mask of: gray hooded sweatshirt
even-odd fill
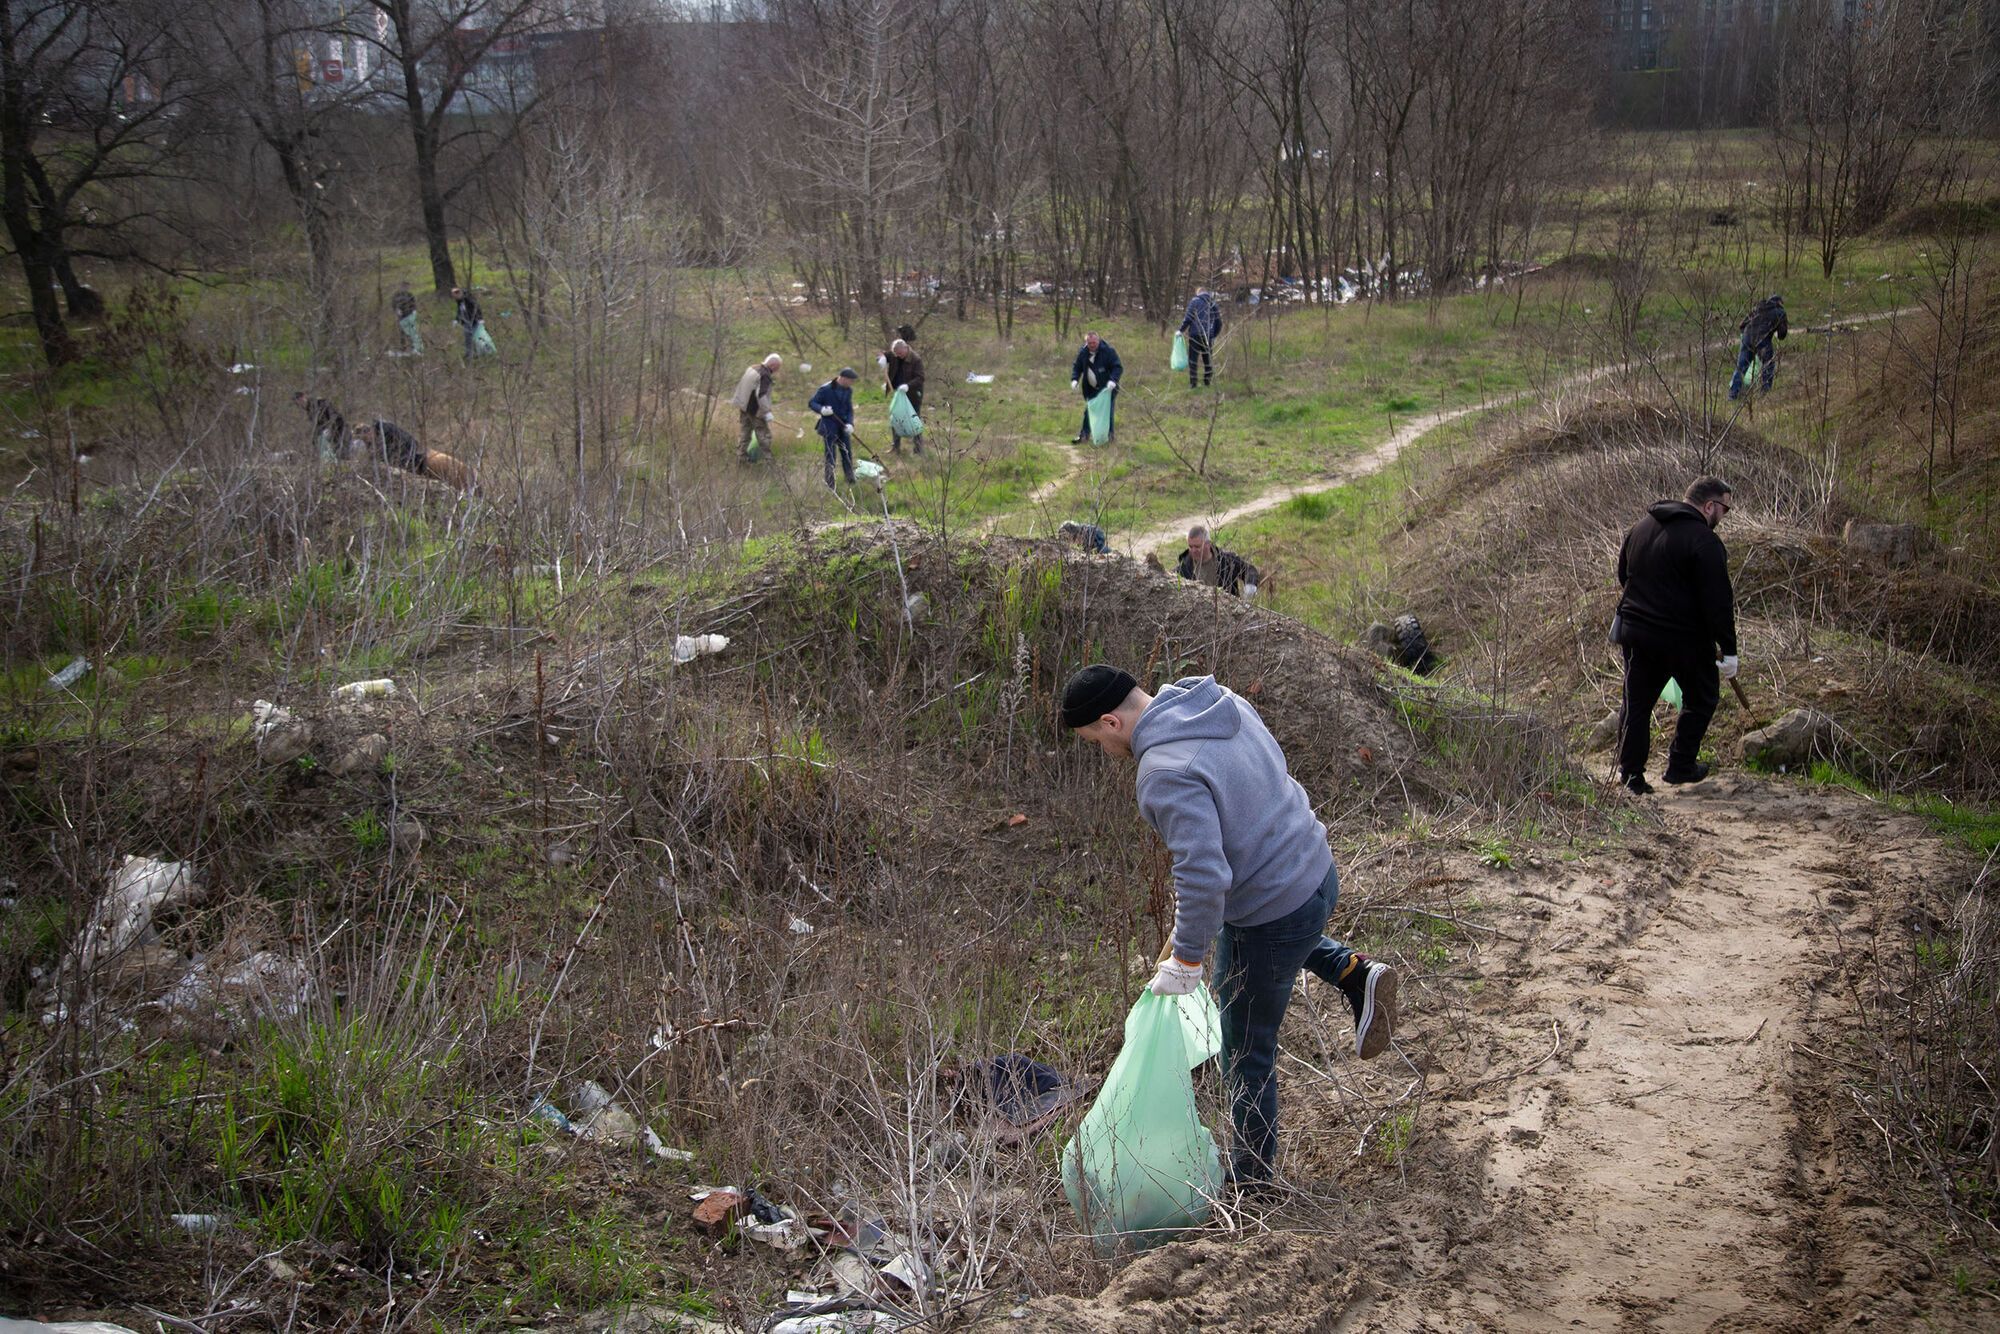
[[[1201,960],[1222,924],[1254,927],[1294,912],[1319,886],[1333,864],[1324,826],[1315,818],[1305,790],[1289,775],[1281,749],[1250,704],[1209,677],[1186,678],[1161,689],[1135,726],[1130,743],[1138,763],[1137,796],[1140,812],[1171,850],[1177,904],[1173,953],[1186,960]]]

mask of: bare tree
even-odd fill
[[[413,150],[413,165],[435,289],[442,294],[457,284],[446,222],[446,205],[477,175],[484,158],[447,183],[444,173],[445,152],[457,138],[482,136],[488,132],[475,121],[448,135],[453,115],[467,112],[469,81],[488,54],[527,36],[549,22],[542,0],[367,0],[352,18],[363,23],[355,35],[378,46],[391,71],[387,91],[403,104]],[[509,91],[502,104],[489,106],[515,121],[531,107],[535,92]],[[488,156],[500,147],[488,144]]]
[[[146,225],[163,219],[157,200],[141,190],[171,172],[176,151],[190,136],[176,133],[175,123],[199,85],[170,40],[175,10],[154,0],[0,0],[0,215],[26,282],[37,335],[46,361],[53,366],[73,359],[77,352],[53,293],[61,286],[72,316],[89,316],[102,308],[97,298],[76,276],[72,260],[84,256],[126,260],[148,259],[136,238]]]

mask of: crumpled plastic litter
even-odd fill
[[[672,650],[673,661],[682,664],[693,661],[696,657],[717,654],[726,649],[730,641],[728,636],[717,634],[705,634],[698,636],[681,635],[677,637]]]
[[[109,890],[96,906],[84,932],[80,963],[87,968],[132,946],[151,927],[154,917],[161,909],[189,898],[197,887],[192,866],[185,862],[164,862],[152,858],[127,855],[113,875]]]

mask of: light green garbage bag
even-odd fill
[[[423,351],[423,344],[416,313],[400,316],[397,323],[407,342],[407,351],[412,355],[421,355]]]
[[[1213,1136],[1200,1120],[1194,1097],[1189,1058],[1180,1012],[1171,999],[1143,992],[1126,1020],[1124,1044],[1095,1102],[1064,1151],[1062,1169],[1065,1193],[1100,1255],[1150,1248],[1206,1221],[1225,1174]]]
[[[1113,405],[1114,391],[1105,388],[1087,401],[1086,405],[1092,443],[1102,444],[1110,440],[1113,429]]]
[[[1683,709],[1683,696],[1682,689],[1676,679],[1670,677],[1662,691],[1661,699],[1676,711]]]
[[[475,355],[486,356],[497,356],[497,348],[486,328],[483,319],[473,329],[473,343]]]
[[[1213,992],[1204,985],[1194,991],[1172,998],[1181,1023],[1189,1068],[1194,1069],[1220,1054],[1220,1014]]]
[[[895,392],[890,405],[890,422],[893,433],[902,439],[911,439],[920,436],[924,430],[924,424],[914,408],[906,391],[899,388]]]
[[[1187,340],[1184,332],[1177,332],[1174,336],[1170,358],[1170,369],[1174,371],[1186,371],[1189,365]]]

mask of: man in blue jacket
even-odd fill
[[[1221,306],[1214,294],[1205,288],[1199,288],[1187,306],[1178,332],[1186,336],[1188,345],[1188,369],[1191,389],[1197,387],[1196,363],[1198,358],[1202,367],[1200,385],[1212,383],[1212,347],[1222,330]]]
[[[1106,404],[1112,410],[1111,425],[1100,444],[1110,444],[1115,434],[1115,395],[1122,374],[1122,363],[1114,348],[1094,331],[1087,333],[1072,367],[1072,388],[1079,389],[1086,402],[1081,429],[1070,443],[1082,443],[1092,437],[1088,404],[1103,392],[1114,395]]]
[[[1233,1107],[1235,1180],[1251,1187],[1271,1179],[1277,1144],[1276,1054],[1279,1029],[1302,967],[1341,990],[1356,1018],[1356,1054],[1370,1059],[1387,1048],[1395,1028],[1397,980],[1393,971],[1323,934],[1338,893],[1338,878],[1326,837],[1303,788],[1289,775],[1282,751],[1250,704],[1209,677],[1185,678],[1149,696],[1125,670],[1097,664],[1075,674],[1064,688],[1063,723],[1111,756],[1136,759],[1138,809],[1172,854],[1176,909],[1171,946],[1149,988],[1157,995],[1185,994],[1200,985],[1210,943],[1215,943],[1214,987],[1222,1014],[1221,1057]]]
[[[859,375],[852,368],[843,368],[834,379],[820,386],[809,401],[808,408],[818,414],[816,429],[824,444],[824,479],[829,489],[834,488],[834,465],[837,451],[843,476],[851,486],[855,480],[851,443],[854,419],[852,389]]]
[[[1773,293],[1753,308],[1740,324],[1739,358],[1728,392],[1730,400],[1738,399],[1753,358],[1761,361],[1761,391],[1768,393],[1773,385],[1775,373],[1775,351],[1773,339],[1784,340],[1788,335],[1788,319],[1781,295]]]

